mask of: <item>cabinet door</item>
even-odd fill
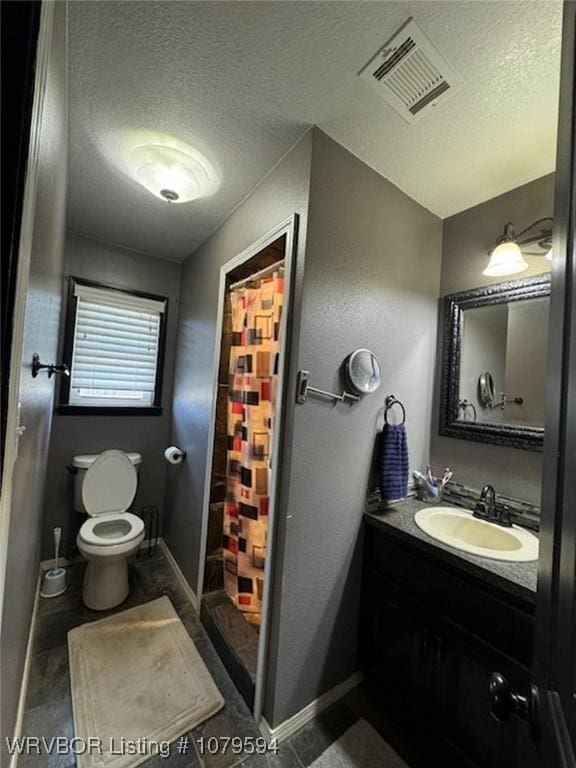
[[[395,584],[373,571],[366,575],[369,586],[365,591],[365,598],[363,602],[363,666],[366,672],[377,678],[382,686],[383,699],[390,699],[396,708],[401,707],[405,713],[418,718],[422,713],[422,705],[427,697],[431,668],[427,660],[432,631],[415,600]]]
[[[493,649],[471,634],[447,625],[440,643],[436,671],[442,705],[443,732],[445,739],[469,764],[484,768],[536,768],[537,764],[535,745],[525,724],[515,718],[505,723],[499,723],[491,716],[488,692],[488,678],[494,669],[501,670],[513,686],[513,690],[529,690],[530,674],[528,669]]]

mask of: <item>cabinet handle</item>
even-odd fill
[[[494,672],[489,679],[489,693],[491,714],[498,722],[506,722],[513,715],[529,723],[532,731],[537,731],[538,723],[538,688],[532,684],[530,694],[526,696],[511,691],[510,685],[506,678],[499,672]]]

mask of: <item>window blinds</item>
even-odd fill
[[[165,311],[165,302],[136,296],[123,292],[76,284],[73,289],[77,300],[69,404],[74,405],[147,407],[154,404],[158,357],[161,314]]]

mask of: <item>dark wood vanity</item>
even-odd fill
[[[411,730],[438,745],[453,758],[454,764],[475,768],[535,768],[538,764],[535,746],[527,724],[515,718],[501,724],[491,716],[488,692],[488,677],[495,671],[501,672],[517,691],[528,692],[531,680],[531,661],[534,630],[535,564],[484,563],[478,558],[466,558],[430,543],[425,535],[416,533],[413,518],[415,502],[403,502],[393,514],[365,515],[365,543],[361,641],[361,664],[367,676],[377,682],[382,692],[382,705],[392,714],[410,724]],[[506,578],[506,566],[510,566],[511,579]]]

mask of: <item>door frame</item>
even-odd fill
[[[2,74],[2,110],[14,117],[5,127],[2,137],[2,157],[4,165],[2,176],[2,260],[1,343],[0,347],[1,359],[0,460],[0,472],[2,471],[9,393],[9,383],[13,322],[18,264],[18,255],[24,193],[27,175],[27,166],[34,102],[36,57],[38,49],[41,13],[42,9],[39,0],[27,0],[17,3],[3,3],[2,8],[2,62],[4,66]]]
[[[540,726],[542,757],[559,768],[576,768],[576,739],[570,735],[576,728],[576,703],[573,697],[576,687],[576,572],[576,516],[572,510],[576,493],[576,474],[573,469],[576,458],[576,197],[576,101],[574,90],[576,83],[576,2],[564,3],[558,139],[555,192],[554,229],[546,415],[536,621],[534,680],[538,688],[540,704]]]
[[[265,562],[262,607],[262,617],[259,636],[253,713],[255,721],[259,722],[262,716],[265,685],[267,648],[270,629],[270,615],[271,583],[273,575],[273,556],[275,551],[276,525],[280,484],[280,453],[283,442],[284,420],[287,398],[287,376],[288,356],[291,344],[290,333],[290,311],[292,306],[293,278],[296,255],[298,224],[298,214],[293,214],[273,228],[247,248],[224,264],[220,270],[219,289],[212,387],[213,398],[209,426],[206,468],[203,495],[203,505],[197,589],[197,608],[200,612],[203,593],[214,448],[215,428],[224,308],[228,274],[252,258],[281,237],[285,236],[284,260],[285,264],[284,283],[284,301],[280,329],[281,347],[278,374],[278,398],[276,407],[278,415],[272,441],[273,468],[271,481],[267,539],[267,552]]]
[[[28,154],[21,213],[17,258],[17,266],[12,323],[12,337],[10,355],[10,368],[8,376],[8,397],[4,443],[4,456],[0,494],[0,606],[3,606],[8,550],[8,541],[12,508],[12,483],[13,471],[18,455],[18,445],[23,429],[19,421],[20,380],[25,368],[29,368],[29,363],[22,360],[24,338],[26,299],[28,289],[40,166],[39,159],[43,124],[45,117],[44,101],[47,90],[49,61],[52,44],[52,38],[55,3],[43,1],[40,13],[40,23],[37,41],[36,66],[32,112],[30,126]],[[0,608],[0,627],[4,618]]]

